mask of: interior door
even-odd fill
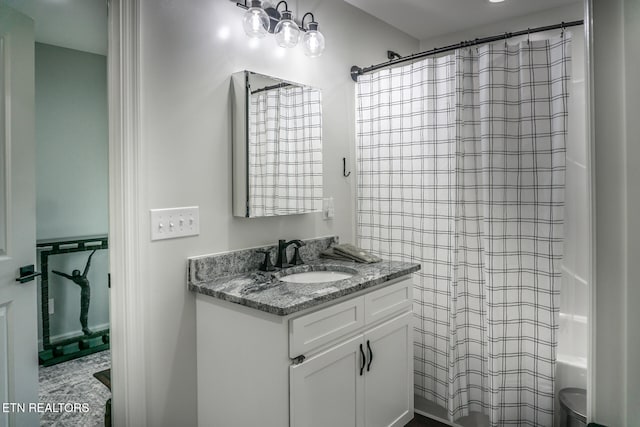
[[[367,364],[364,378],[365,382],[365,423],[367,427],[403,427],[413,418],[413,369],[412,350],[413,340],[411,324],[413,313],[408,312],[365,333],[364,338],[367,357]]]
[[[290,422],[292,427],[364,427],[364,420],[362,416],[363,406],[363,377],[360,373],[364,362],[364,350],[362,346],[362,334],[334,347],[307,360],[301,364],[290,367]]]
[[[35,264],[35,157],[34,122],[34,25],[31,19],[0,3],[0,402],[0,426],[32,426],[40,424],[38,414],[29,408],[29,403],[38,402],[37,317],[36,279],[21,283],[15,280],[21,267]]]

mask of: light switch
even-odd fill
[[[151,241],[157,240],[166,239],[197,235],[199,234],[199,206],[174,208],[160,209],[150,209],[151,219]]]

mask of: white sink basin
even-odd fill
[[[346,279],[354,276],[354,274],[340,271],[311,271],[307,272],[297,273],[281,277],[278,279],[285,282],[302,283],[321,283],[332,282]]]

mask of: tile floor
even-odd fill
[[[104,426],[104,413],[106,401],[110,398],[111,394],[107,387],[93,377],[93,373],[110,368],[110,351],[104,351],[49,367],[41,367],[39,371],[40,390],[39,395],[39,401],[43,403],[86,403],[89,408],[88,412],[45,412],[41,418],[40,426],[70,427],[91,427]]]

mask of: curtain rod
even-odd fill
[[[274,89],[282,88],[287,87],[293,85],[290,83],[282,82],[282,83],[271,85],[273,86],[268,86],[258,89],[254,91],[251,91],[251,94],[254,94]]]
[[[445,52],[475,45],[489,43],[514,37],[540,32],[558,29],[564,29],[568,27],[583,25],[583,20],[575,20],[577,21],[565,22],[558,24],[528,29],[514,32],[509,32],[499,35],[481,38],[477,38],[473,40],[465,41],[439,48],[436,48],[402,57],[392,52],[389,51],[390,61],[362,68],[355,65],[351,67],[350,74],[354,82],[357,82],[358,76],[386,67],[410,61]],[[398,59],[392,59],[394,55],[398,56]]]

